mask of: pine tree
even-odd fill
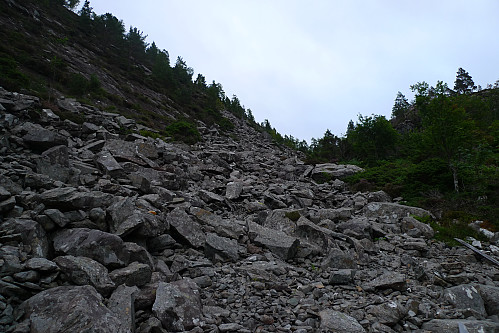
[[[454,90],[459,94],[470,93],[476,89],[476,87],[469,73],[462,68],[459,68],[457,72],[456,80],[455,81]]]
[[[397,94],[394,105],[392,108],[392,117],[402,117],[406,112],[409,108],[410,105],[408,101],[405,96],[399,91]]]

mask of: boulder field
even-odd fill
[[[52,109],[44,109],[36,97],[0,90],[0,332],[124,332],[301,332],[499,332],[499,267],[478,258],[467,247],[449,247],[433,239],[434,229],[413,217],[432,215],[427,210],[401,205],[384,192],[352,193],[341,179],[360,170],[357,166],[329,164],[305,165],[299,153],[277,145],[243,121],[224,113],[237,126],[229,133],[198,123],[203,141],[191,146],[139,135],[154,132],[130,119],[61,96],[53,107],[78,116],[82,124],[60,119]],[[498,259],[497,234],[487,243],[478,244],[484,252]]]

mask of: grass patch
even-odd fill
[[[469,223],[475,220],[474,217],[464,212],[455,211],[446,213],[440,221],[437,221],[428,216],[426,217],[414,217],[418,220],[431,226],[435,232],[434,239],[443,242],[449,246],[460,246],[462,245],[453,239],[456,238],[465,240],[469,236],[481,241],[487,241],[487,238],[482,234],[470,227]]]

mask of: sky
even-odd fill
[[[402,92],[410,101],[413,97],[410,86],[424,80],[434,87],[439,79],[453,88],[457,69],[462,67],[471,75],[476,85],[484,86],[499,79],[499,0],[426,0],[412,1],[390,0],[143,0],[91,0],[90,4],[96,14],[111,13],[123,21],[127,30],[131,26],[136,27],[148,36],[146,41],[168,51],[172,66],[179,55],[194,71],[194,80],[199,72],[204,75],[207,81],[221,83],[227,96],[237,95],[245,109],[250,109],[258,122],[268,119],[279,133],[308,141],[322,137],[327,129],[339,137],[345,134],[349,120],[357,121],[359,115],[383,115],[389,119],[397,92]]]

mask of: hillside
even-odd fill
[[[0,332],[301,332],[457,332],[464,326],[470,332],[499,332],[499,235],[474,225],[473,236],[482,240],[468,238],[480,256],[467,247],[451,247],[433,238],[439,231],[430,211],[405,205],[384,191],[352,191],[344,180],[364,170],[355,165],[329,163],[305,165],[302,153],[277,143],[275,129],[263,130],[234,99],[222,99],[220,86],[181,84],[175,79],[165,86],[147,78],[151,69],[133,60],[118,65],[119,53],[110,42],[107,48],[96,46],[96,37],[79,26],[78,16],[60,6],[44,7],[29,1],[0,0],[1,39],[2,78],[0,92]],[[71,82],[80,82],[79,89],[71,90]],[[50,66],[62,62],[63,69]],[[216,87],[215,100],[209,97]]]

